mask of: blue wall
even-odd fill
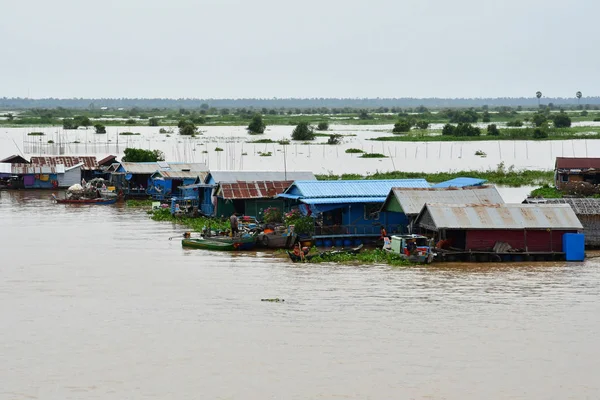
[[[348,228],[349,234],[379,234],[382,225],[385,227],[388,233],[393,233],[406,232],[408,221],[405,214],[394,212],[380,212],[378,218],[370,218],[365,213],[365,206],[374,206],[375,208],[375,203],[354,203],[342,208],[342,225]],[[333,210],[323,213],[324,225],[330,225],[333,223],[326,217],[340,211]],[[383,204],[376,204],[378,207]]]

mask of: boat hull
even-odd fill
[[[236,249],[233,243],[229,243],[217,241],[202,239],[182,239],[182,247],[210,250],[223,251],[232,251],[236,250]]]
[[[256,245],[256,237],[254,236],[238,238],[238,237],[234,238],[228,237],[220,237],[205,237],[205,241],[206,240],[222,243],[225,243],[233,245],[235,250],[252,250]]]
[[[260,234],[257,239],[257,246],[264,248],[285,249],[289,249],[293,247],[296,239],[296,235],[294,234],[285,236],[276,234]]]
[[[72,199],[55,199],[56,203],[59,204],[79,204],[100,205],[106,205],[115,204],[117,200],[116,198],[112,199],[106,199],[98,198],[96,199],[80,199],[76,200]]]

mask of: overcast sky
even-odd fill
[[[371,0],[367,1],[309,0],[297,1],[273,0],[117,0],[94,1],[84,0],[0,0],[0,33],[2,48],[0,55],[0,97],[189,97],[200,98],[281,97],[510,97],[532,96],[539,89],[548,97],[572,97],[578,89],[585,95],[600,95],[600,55],[597,44],[600,1],[514,0]]]

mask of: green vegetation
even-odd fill
[[[264,122],[263,121],[261,114],[256,113],[253,117],[252,120],[248,126],[247,129],[250,134],[263,134],[266,128],[266,126]]]
[[[153,118],[149,118],[148,123],[149,126],[159,126],[160,120],[158,118],[152,117]]]
[[[320,121],[317,126],[317,130],[322,131],[327,131],[329,128],[329,124],[328,122]]]
[[[54,141],[52,140],[48,140],[47,143],[50,144],[54,144]]]
[[[271,139],[258,139],[256,140],[247,142],[250,143],[261,144],[276,143]]]
[[[218,219],[199,217],[195,218],[182,216],[173,216],[168,208],[157,210],[150,212],[152,221],[165,221],[180,224],[189,228],[196,232],[202,232],[205,228],[218,231],[224,231],[229,229],[230,227],[228,220],[223,221]]]
[[[346,180],[369,179],[408,179],[423,178],[432,183],[437,183],[460,177],[473,177],[485,179],[490,183],[495,184],[516,187],[531,185],[552,183],[554,179],[554,171],[528,170],[515,170],[513,166],[506,168],[504,163],[500,163],[496,169],[491,169],[483,171],[471,170],[433,173],[396,171],[384,172],[378,172],[374,174],[365,176],[357,174],[344,174],[340,176],[332,174],[324,175],[316,175],[317,179],[322,180],[335,180],[342,179]]]
[[[128,162],[149,162],[164,161],[165,157],[163,152],[159,150],[148,150],[133,148],[126,148],[124,151],[124,156],[121,161]]]
[[[149,199],[145,200],[131,199],[127,200],[126,201],[126,206],[129,207],[150,207],[152,204],[153,200]]]
[[[330,134],[327,143],[329,145],[336,145],[341,143],[341,139],[342,135],[338,134]]]
[[[267,157],[272,156],[272,152],[259,152],[261,151],[257,152],[259,156],[263,157]]]
[[[28,133],[28,136],[42,136],[46,135],[42,132],[32,132]]]
[[[412,124],[408,120],[404,119],[402,119],[397,122],[396,122],[392,131],[394,133],[402,133],[409,132],[411,128]]]
[[[179,134],[182,135],[191,136],[195,136],[198,132],[196,125],[191,121],[189,120],[181,120],[178,122]]]
[[[124,131],[126,132],[120,132],[119,135],[126,136],[141,135],[140,133],[136,133],[128,131]]]
[[[561,198],[563,197],[563,193],[557,189],[555,187],[548,184],[546,184],[534,190],[530,193],[531,198],[532,197],[557,198]]]
[[[311,126],[306,122],[300,122],[292,132],[292,140],[300,140],[304,141],[309,140],[314,140],[315,136],[314,132]]]
[[[356,254],[347,254],[343,253],[335,254],[326,254],[322,257],[317,256],[313,257],[309,260],[305,260],[309,263],[317,263],[330,262],[352,264],[387,264],[395,266],[410,266],[415,264],[407,260],[403,259],[400,255],[379,249],[375,249],[371,250],[364,250]]]
[[[500,132],[496,125],[497,124],[491,124],[487,126],[487,135],[492,136],[499,136],[500,134]]]
[[[223,148],[217,147],[213,150],[216,152],[220,152],[224,151]]]
[[[383,154],[379,153],[364,153],[358,158],[386,158],[388,157]]]
[[[350,148],[345,150],[345,153],[354,154],[364,153],[364,151],[360,149],[352,148]]]
[[[96,135],[97,134],[106,134],[106,127],[104,125],[100,124],[95,124],[94,126]]]

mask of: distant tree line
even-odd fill
[[[50,98],[38,99],[1,97],[0,102],[0,109],[64,108],[79,109],[95,109],[99,110],[105,107],[113,109],[123,108],[128,109],[135,107],[146,109],[156,108],[163,109],[177,109],[181,108],[194,109],[225,108],[229,109],[252,108],[252,114],[261,108],[274,109],[282,108],[289,109],[325,108],[330,109],[371,109],[401,107],[416,108],[420,107],[437,108],[456,108],[489,106],[493,107],[504,106],[510,106],[537,107],[541,100],[541,91],[539,96],[526,97],[474,98],[245,98],[239,99],[183,98],[179,99],[159,98],[74,98],[68,99]],[[543,97],[543,104],[570,105],[583,103],[593,105],[600,105],[600,96],[583,98],[578,92],[572,98],[556,97]]]

